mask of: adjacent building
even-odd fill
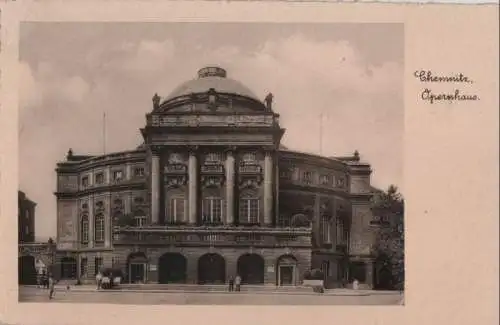
[[[238,273],[245,283],[271,285],[300,285],[306,270],[321,268],[330,287],[342,285],[356,278],[367,287],[372,287],[374,257],[371,252],[374,238],[372,230],[370,165],[361,161],[357,152],[347,157],[326,157],[294,151],[281,145],[281,139],[285,132],[272,105],[272,93],[262,100],[239,81],[228,78],[226,71],[218,67],[207,67],[199,70],[197,78],[181,84],[166,97],[154,96],[151,110],[141,131],[145,143],[134,149],[102,155],[77,155],[70,148],[65,161],[57,163],[57,245],[61,276],[91,281],[99,269],[107,267],[120,268],[128,281],[138,283],[223,283]]]
[[[21,191],[18,191],[18,243],[33,243],[35,240],[35,213],[36,203],[29,199],[25,193]]]

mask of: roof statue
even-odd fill
[[[272,110],[272,106],[273,98],[274,97],[272,93],[269,93],[265,98],[265,102],[266,108],[270,111]]]
[[[156,93],[155,94],[152,99],[153,103],[153,108],[155,109],[159,108],[160,104],[161,97]]]

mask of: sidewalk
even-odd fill
[[[342,289],[328,289],[322,294],[313,292],[312,289],[308,290],[304,290],[304,288],[298,288],[295,292],[293,289],[284,291],[279,289],[271,290],[260,290],[253,288],[250,290],[245,290],[238,292],[230,292],[221,289],[217,290],[203,290],[203,288],[199,288],[188,290],[183,290],[171,288],[159,289],[148,289],[146,286],[141,288],[129,288],[125,287],[108,290],[103,289],[97,290],[96,286],[92,285],[70,285],[69,291],[78,292],[114,293],[168,293],[187,294],[191,293],[204,294],[223,294],[250,295],[254,294],[275,295],[312,295],[316,296],[320,295],[331,296],[359,296],[382,295],[398,295],[399,291],[386,291],[364,290]],[[64,291],[68,290],[66,285],[55,285],[55,291]],[[24,286],[29,287],[36,288],[36,286]]]

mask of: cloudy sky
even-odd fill
[[[263,99],[269,91],[275,95],[273,108],[281,115],[281,123],[287,130],[282,143],[292,149],[327,155],[347,155],[358,149],[363,160],[371,162],[374,171],[372,183],[380,187],[402,183],[402,142],[404,127],[403,86],[404,32],[401,24],[311,24],[167,23],[24,23],[21,28],[20,54],[21,66],[20,107],[20,188],[37,203],[36,238],[43,239],[56,234],[56,202],[53,193],[56,187],[55,163],[63,158],[70,147],[77,153],[103,153],[103,113],[106,112],[106,152],[132,149],[142,142],[139,130],[145,123],[145,113],[151,110],[151,98],[155,92],[164,97],[179,83],[196,77],[197,69],[207,65],[217,65],[227,69],[229,77],[241,81]],[[323,149],[319,147],[320,113],[323,113]]]

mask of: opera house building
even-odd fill
[[[372,216],[370,205],[372,194],[370,165],[362,162],[357,152],[347,157],[326,157],[289,150],[280,144],[285,131],[272,107],[272,94],[261,100],[241,83],[228,77],[225,70],[217,67],[207,67],[198,71],[196,78],[181,84],[166,97],[154,96],[151,109],[142,128],[143,144],[128,151],[109,153],[97,156],[74,153],[70,148],[65,160],[57,163],[57,263],[61,265],[61,278],[79,278],[83,282],[94,281],[96,272],[103,268],[120,268],[127,283],[147,283],[222,284],[239,273],[243,282],[254,285],[299,286],[307,270],[322,269],[329,287],[338,287],[357,279],[363,287],[371,288],[373,280],[373,232],[370,227]]]

